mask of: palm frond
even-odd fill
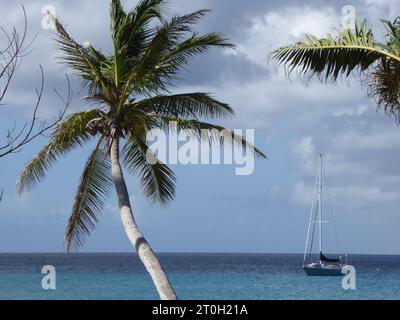
[[[57,40],[59,50],[63,53],[62,60],[83,79],[82,85],[89,85],[90,92],[94,92],[97,90],[101,90],[105,93],[107,81],[104,77],[101,71],[102,64],[107,61],[106,57],[101,52],[97,50],[91,45],[89,47],[85,47],[77,43],[68,33],[58,19],[54,19],[58,37]]]
[[[166,165],[157,160],[156,156],[151,151],[144,141],[140,138],[132,136],[128,139],[123,150],[123,160],[124,166],[128,169],[131,174],[136,175],[141,179],[141,183],[144,193],[150,201],[164,203],[174,200],[175,196],[175,187],[176,179],[172,170]],[[150,156],[152,161],[148,162]]]
[[[164,22],[163,26],[158,29],[142,58],[132,72],[130,81],[128,81],[128,86],[134,85],[133,89],[140,93],[161,90],[165,90],[170,81],[175,77],[178,71],[187,62],[187,58],[196,54],[203,53],[209,48],[213,46],[220,47],[229,47],[233,46],[216,34],[210,34],[200,37],[193,34],[193,25],[200,19],[205,16],[208,10],[200,10],[187,15],[173,17],[170,22]],[[184,40],[187,33],[191,33],[189,40]]]
[[[400,56],[400,17],[399,17],[392,23],[389,21],[385,20],[381,20],[388,33],[387,32],[388,41],[384,44],[382,44],[382,47],[389,52],[397,56]]]
[[[311,35],[307,35],[305,41],[297,44],[280,48],[272,52],[271,57],[279,64],[284,64],[289,75],[297,67],[300,74],[311,76],[316,75],[325,80],[331,80],[335,81],[342,75],[347,78],[353,71],[357,69],[361,72],[365,71],[372,65],[382,58],[396,59],[400,61],[400,57],[395,56],[389,52],[382,49],[375,41],[372,30],[367,28],[366,21],[360,23],[356,21],[355,30],[347,29],[340,32],[336,38],[330,34],[325,38],[319,39]]]
[[[364,78],[363,83],[367,89],[368,95],[375,99],[379,107],[383,108],[384,112],[388,115],[392,117],[400,124],[400,63],[392,60],[383,59],[374,70],[373,72]]]
[[[36,155],[36,157],[27,164],[20,175],[17,184],[18,190],[21,194],[25,189],[30,190],[45,177],[46,171],[52,167],[60,156],[64,156],[65,154],[89,141],[92,137],[87,127],[87,126],[92,120],[102,116],[102,112],[99,110],[94,109],[94,110],[75,113],[56,126],[50,138],[50,142]]]
[[[163,20],[161,12],[161,8],[165,0],[141,0],[135,7],[133,11],[126,13],[124,10],[120,0],[112,0],[111,3],[110,13],[111,21],[111,31],[113,40],[119,49],[125,48],[128,52],[130,57],[132,53],[135,57],[140,52],[136,46],[142,47],[147,44],[148,36],[152,34],[152,28],[147,28],[153,19]]]
[[[102,148],[103,139],[101,138],[95,149],[90,156],[86,164],[82,175],[80,179],[79,186],[75,198],[70,218],[67,226],[65,242],[67,252],[70,252],[73,245],[76,248],[81,246],[83,242],[93,229],[98,221],[98,217],[103,209],[105,200],[109,194],[112,186],[111,167],[110,159],[106,152]]]
[[[152,19],[156,18],[163,22],[162,10],[163,6],[166,2],[166,0],[142,0],[138,2],[131,14],[133,20],[137,26],[142,26],[148,24]]]
[[[114,45],[113,67],[107,70],[112,73],[112,77],[117,87],[126,79],[126,75],[132,70],[137,63],[148,46],[156,31],[155,27],[150,25],[154,19],[162,20],[161,7],[165,0],[142,0],[136,6],[133,11],[126,13],[123,8],[120,0],[112,0],[110,12],[111,20],[111,33]]]
[[[232,144],[238,146],[262,159],[266,159],[267,157],[264,153],[257,148],[251,143],[241,136],[230,130],[221,126],[199,121],[194,119],[185,119],[168,116],[152,115],[147,116],[153,120],[151,121],[157,121],[155,127],[162,129],[168,132],[171,128],[171,123],[175,123],[177,132],[181,132],[183,130],[187,130],[187,132],[191,132],[194,136],[200,140],[205,139],[210,143],[220,140],[221,144]],[[206,135],[202,134],[204,129],[210,134]]]
[[[165,2],[165,0],[141,0],[135,7],[133,11],[126,13],[122,5],[120,0],[112,0],[110,8],[111,27],[112,37],[115,43],[119,44],[121,49],[124,45],[133,47],[138,42],[134,40],[143,40],[144,38],[135,39],[135,37],[143,35],[142,32],[146,32],[146,27],[150,24],[153,19],[163,20],[161,10],[162,6]]]
[[[110,20],[111,34],[114,41],[118,41],[121,33],[121,31],[126,23],[125,19],[127,18],[127,14],[125,13],[124,9],[120,0],[112,0],[110,6]]]
[[[233,109],[227,104],[221,102],[213,98],[208,93],[186,93],[188,94],[166,95],[159,95],[133,104],[131,108],[141,110],[146,113],[151,113],[169,116],[182,117],[215,119],[218,118],[225,118],[234,115]]]
[[[236,48],[229,40],[224,38],[218,33],[210,33],[203,35],[199,35],[195,32],[191,37],[178,44],[162,57],[155,67],[159,75],[166,79],[174,79],[180,70],[190,62],[190,59],[197,55],[206,53],[210,48],[215,47],[231,49]]]

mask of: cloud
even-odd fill
[[[341,21],[337,11],[330,7],[293,6],[274,11],[269,12],[263,16],[254,18],[250,27],[245,31],[247,35],[246,40],[238,45],[239,52],[243,53],[252,61],[262,67],[266,67],[268,54],[274,49],[288,44],[297,42],[303,39],[305,34],[311,34],[321,37],[339,25]]]
[[[315,147],[313,143],[313,137],[309,136],[307,136],[302,139],[298,144],[293,147],[293,153],[298,156],[301,160],[305,161],[307,160],[315,154]]]
[[[379,0],[365,0],[365,2],[368,12],[375,17],[379,15],[381,17],[379,18],[391,19],[395,19],[398,15],[400,11],[400,2],[396,0],[387,0],[383,1]]]
[[[373,132],[367,135],[357,131],[349,131],[345,133],[341,133],[334,137],[332,142],[332,146],[337,149],[355,151],[363,150],[367,150],[375,153],[380,152],[386,150],[391,150],[400,148],[400,139],[392,138],[398,136],[398,128],[393,128],[391,131],[386,130],[382,132]]]
[[[293,159],[294,167],[304,178],[298,181],[291,196],[291,200],[298,204],[306,205],[311,198],[312,191],[317,164],[315,141],[326,150],[324,156],[325,170],[335,205],[350,208],[362,208],[367,211],[378,213],[379,206],[397,202],[400,198],[400,183],[398,171],[395,165],[400,159],[397,151],[400,146],[400,139],[397,127],[384,125],[375,119],[375,125],[369,125],[366,131],[355,131],[352,127],[357,127],[357,115],[347,116],[347,121],[350,121],[350,126],[345,130],[338,132],[331,132],[327,137],[309,136],[298,139],[292,148],[293,157],[302,161]],[[308,199],[305,204],[304,199]]]
[[[335,206],[333,207],[343,210],[350,211],[355,210],[359,211],[364,210],[368,213],[370,210],[371,204],[375,208],[379,207],[382,209],[382,204],[385,208],[389,202],[398,202],[400,198],[400,191],[386,190],[381,186],[344,186],[342,187],[330,187],[328,193],[329,198],[328,201]],[[305,181],[300,181],[296,183],[294,191],[290,199],[293,203],[304,206],[311,206],[314,192],[314,185],[308,185]],[[380,210],[378,215],[383,215],[386,213],[382,210]]]

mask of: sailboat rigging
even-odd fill
[[[345,265],[341,263],[340,258],[328,258],[323,252],[323,230],[322,226],[325,221],[323,221],[323,208],[322,204],[323,196],[323,173],[322,169],[323,163],[323,158],[322,153],[320,156],[319,171],[316,177],[315,189],[319,191],[314,193],[308,229],[303,262],[303,268],[308,276],[342,276],[342,269],[347,266],[347,261]],[[312,248],[314,241],[315,231],[317,223],[318,225],[319,258],[317,262],[306,263],[312,256]],[[316,200],[316,193],[318,193],[318,196]],[[308,246],[311,249],[308,251]]]

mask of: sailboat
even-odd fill
[[[319,168],[316,179],[314,196],[309,223],[306,243],[303,264],[303,268],[307,276],[343,276],[342,269],[347,266],[347,261],[345,264],[341,263],[340,258],[328,258],[323,252],[323,209],[322,203],[323,195],[323,172],[322,168],[323,164],[323,157],[321,153],[320,158]],[[318,260],[313,262],[309,261],[312,257],[312,249],[316,226],[318,224],[318,231],[319,253]],[[316,197],[317,192],[318,194],[317,200]]]

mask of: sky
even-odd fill
[[[166,9],[167,15],[181,14],[208,7],[212,12],[198,25],[198,32],[220,32],[238,46],[235,51],[212,50],[205,55],[194,59],[172,89],[177,92],[209,92],[235,109],[236,117],[222,123],[232,129],[255,129],[256,145],[268,155],[268,160],[256,160],[254,174],[237,177],[233,166],[172,166],[178,178],[176,202],[164,207],[150,205],[142,195],[136,177],[126,176],[136,219],[153,248],[159,252],[216,252],[303,253],[312,198],[318,155],[323,152],[325,158],[327,233],[326,252],[381,254],[400,254],[400,168],[400,128],[377,107],[375,101],[367,96],[356,77],[329,86],[315,81],[305,82],[293,75],[289,78],[268,59],[270,52],[278,47],[300,41],[306,33],[322,36],[338,27],[343,19],[342,6],[353,5],[359,19],[366,18],[380,40],[386,33],[378,19],[394,20],[400,10],[400,3],[395,0],[308,1],[170,0]],[[49,4],[56,9],[56,14],[78,42],[88,41],[105,51],[111,51],[109,31],[108,0],[68,1],[20,1],[27,11],[30,37],[36,36],[31,53],[25,57],[0,110],[0,139],[15,120],[19,127],[29,119],[40,78],[39,65],[45,69],[45,92],[40,111],[41,119],[51,119],[62,105],[53,91],[66,92],[65,74],[70,74],[74,95],[71,112],[88,108],[81,99],[86,93],[79,90],[79,81],[57,59],[53,30],[42,29],[43,7]],[[25,163],[30,160],[47,140],[40,137],[19,153],[0,160],[0,187],[4,189],[4,196],[0,206],[0,252],[63,252],[64,233],[79,178],[89,151],[89,147],[70,154],[49,171],[45,180],[32,191],[21,196],[16,193],[15,182]],[[87,240],[80,252],[128,252],[132,249],[121,224],[114,194],[107,204],[97,228]],[[0,7],[2,27],[10,29],[13,24],[19,29],[23,24],[23,15],[18,2],[2,1]],[[132,8],[136,2],[125,0],[125,8]]]

